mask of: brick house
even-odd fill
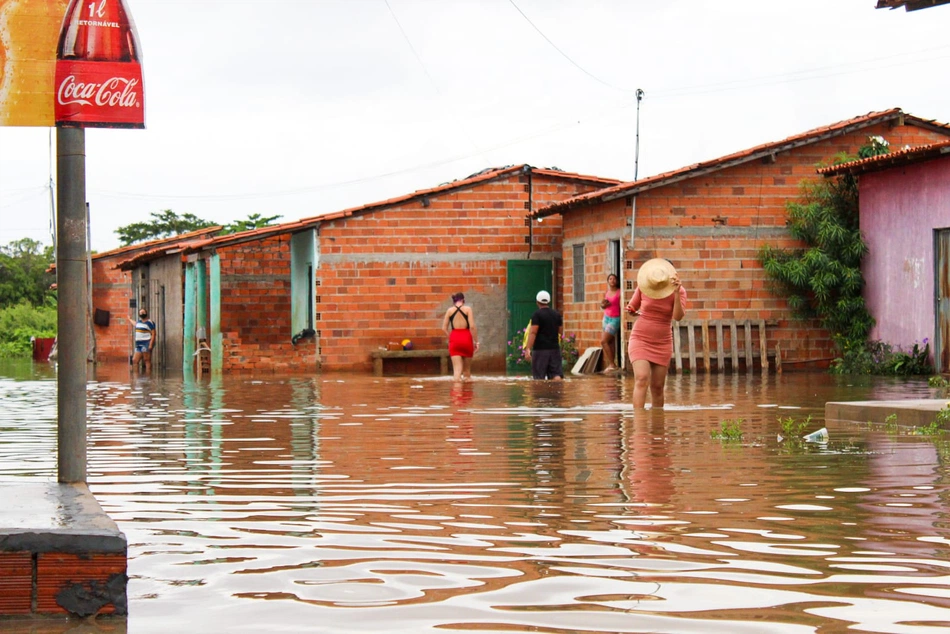
[[[818,178],[816,167],[842,153],[852,154],[872,136],[883,136],[893,147],[918,146],[950,138],[950,126],[909,115],[896,108],[861,116],[680,169],[602,189],[538,209],[532,216],[535,222],[561,215],[563,235],[563,308],[566,331],[578,333],[579,349],[599,346],[602,312],[598,305],[605,292],[608,272],[618,273],[625,302],[633,293],[637,270],[642,262],[653,257],[669,258],[678,269],[689,296],[687,320],[766,320],[768,350],[773,352],[780,345],[783,368],[826,365],[834,356],[830,336],[817,322],[796,319],[783,298],[773,293],[757,255],[764,244],[787,248],[800,246],[786,230],[786,202],[799,198],[801,182]],[[625,317],[623,351],[633,322]]]
[[[158,337],[153,357],[157,366],[181,367],[181,344],[169,345],[169,340],[180,342],[181,318],[174,314],[160,315],[163,296],[181,297],[180,269],[169,273],[158,268],[139,270],[137,278],[118,268],[120,263],[145,253],[178,253],[186,244],[215,236],[223,227],[213,226],[207,228],[167,238],[129,246],[92,255],[92,301],[96,359],[100,361],[128,359],[133,347],[133,329],[139,306],[147,308],[156,319]]]
[[[141,250],[119,264],[120,269],[138,280],[145,269],[182,270],[184,292],[179,304],[166,303],[165,314],[181,313],[184,333],[204,332],[209,345],[212,371],[258,371],[369,370],[373,350],[409,338],[417,349],[442,349],[447,345],[440,324],[453,292],[462,291],[475,311],[482,346],[472,366],[477,370],[504,370],[509,336],[534,308],[534,295],[542,286],[556,293],[557,263],[561,254],[560,218],[528,223],[528,213],[538,207],[617,184],[621,181],[520,165],[484,171],[464,179],[380,202],[289,223],[194,241],[170,252],[160,247]],[[197,338],[182,337],[182,368],[190,372]],[[404,370],[416,372],[426,368],[406,366]]]
[[[861,232],[870,251],[861,265],[866,284],[863,294],[869,310],[876,321],[870,337],[910,351],[914,344],[923,345],[924,339],[932,343],[933,358],[938,372],[946,372],[950,366],[950,140],[929,145],[894,151],[884,155],[850,162],[818,170],[825,177],[850,174],[858,178]]]

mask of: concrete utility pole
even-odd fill
[[[86,328],[88,293],[86,279],[86,259],[85,130],[80,128],[57,127],[57,196],[58,200],[56,262],[58,306],[57,334],[58,362],[58,481],[62,483],[86,482],[86,389],[87,371]]]

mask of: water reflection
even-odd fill
[[[555,383],[492,376],[461,384],[447,380],[334,375],[193,381],[129,376],[127,367],[106,368],[89,384],[89,486],[130,539],[130,632],[290,632],[427,631],[672,632],[804,632],[845,630],[926,632],[950,625],[946,448],[928,439],[850,424],[833,424],[827,446],[777,441],[778,417],[812,415],[819,427],[826,400],[930,396],[924,382],[868,381],[851,386],[826,375],[671,377],[666,411],[633,412],[630,404],[633,380],[599,377]],[[55,384],[50,376],[22,375],[1,380],[0,474],[9,480],[55,478]],[[744,440],[722,443],[709,435],[725,419],[743,419]]]

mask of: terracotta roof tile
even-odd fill
[[[151,250],[162,247],[171,248],[176,244],[206,237],[210,234],[218,233],[223,227],[219,225],[212,226],[181,234],[160,239],[144,242],[122,247],[93,255],[91,259],[96,259],[114,257],[129,253],[145,250]]]
[[[405,203],[417,199],[471,186],[510,174],[528,170],[547,177],[594,185],[609,186],[619,184],[620,180],[568,172],[555,168],[536,168],[524,164],[486,169],[465,178],[448,182],[429,188],[392,198],[338,211],[326,213],[298,220],[232,234],[223,235],[191,243],[182,251],[188,253],[206,249],[226,247],[279,235],[298,232],[315,226],[321,223],[349,217],[361,213],[366,213]],[[166,249],[155,249],[147,253],[142,253],[121,263],[119,267],[127,270],[135,267],[144,262],[169,253]]]
[[[535,217],[544,217],[633,195],[640,192],[720,170],[794,148],[810,144],[885,121],[896,120],[910,121],[919,126],[941,132],[950,136],[950,125],[923,119],[904,113],[899,107],[883,111],[875,112],[811,130],[778,141],[760,145],[708,161],[702,162],[634,181],[619,184],[548,205],[531,213]]]
[[[913,11],[950,3],[950,0],[878,0],[876,8],[880,9],[882,8],[897,9],[903,6],[906,11]]]
[[[880,155],[821,168],[816,171],[820,174],[829,177],[847,173],[856,175],[858,174],[882,170],[932,159],[937,157],[950,155],[950,140],[947,140],[922,146],[910,147]]]

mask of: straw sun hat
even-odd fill
[[[654,258],[641,265],[637,275],[637,285],[643,295],[653,299],[663,299],[673,294],[674,288],[670,280],[672,276],[676,275],[676,271],[672,264],[663,258]]]

